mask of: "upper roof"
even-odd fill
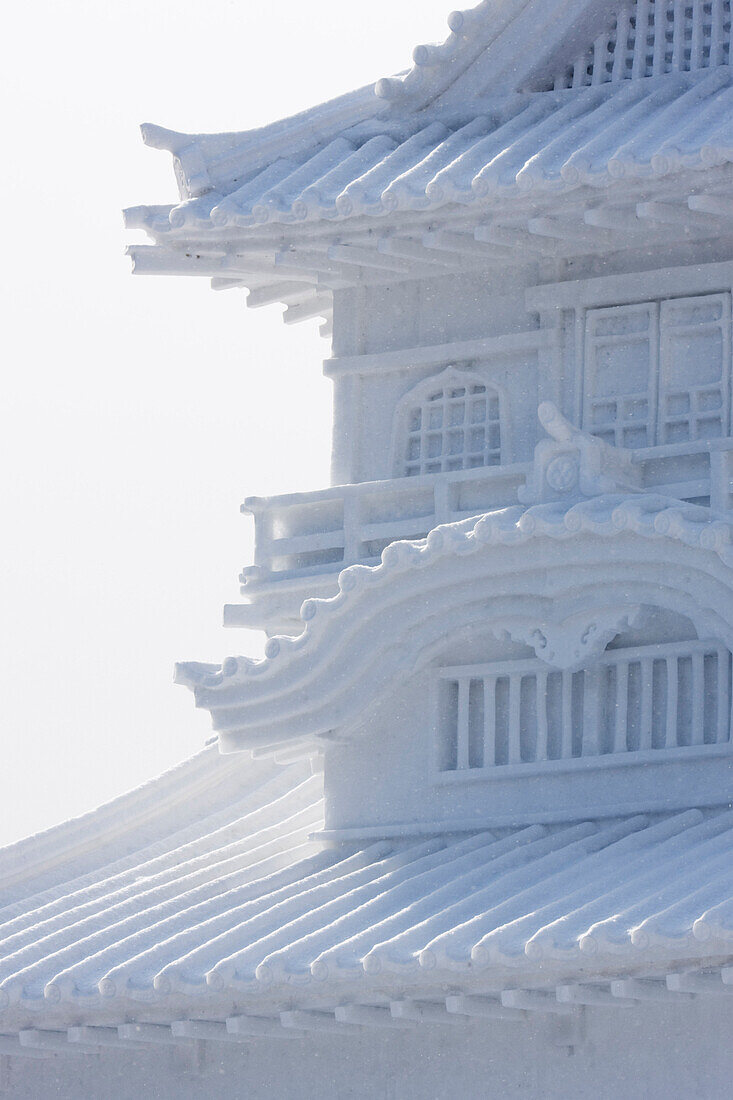
[[[328,310],[331,291],[343,285],[446,273],[456,268],[516,258],[529,240],[556,247],[559,256],[608,249],[607,230],[614,227],[614,247],[633,247],[665,229],[665,217],[637,205],[667,191],[677,202],[697,193],[696,170],[727,165],[733,158],[730,122],[730,1],[680,6],[669,0],[641,0],[625,5],[609,0],[496,0],[450,17],[451,34],[442,45],[417,47],[411,70],[259,130],[195,136],[144,125],[146,143],[173,152],[181,200],[170,206],[138,207],[127,212],[128,225],[148,231],[156,246],[132,248],[136,271],[205,274],[221,285],[279,286],[294,320]],[[679,211],[692,235],[717,236],[725,223],[723,211]],[[599,206],[599,188],[611,192],[621,207],[585,221],[586,206]],[[554,233],[543,221],[553,210],[573,217],[579,224]],[[585,197],[565,212],[561,196],[569,191]],[[705,188],[728,186],[727,174],[705,179]],[[450,240],[436,241],[434,230],[455,229]],[[305,307],[309,284],[323,299]],[[686,192],[669,183],[681,174]],[[278,300],[265,292],[251,302]]]

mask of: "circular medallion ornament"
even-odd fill
[[[579,471],[577,460],[573,455],[563,454],[553,459],[548,466],[546,472],[546,479],[549,486],[557,492],[567,492],[574,488],[578,481]]]

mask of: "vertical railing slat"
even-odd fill
[[[613,753],[627,752],[628,690],[628,662],[622,661],[616,664],[616,691]]]
[[[624,79],[627,71],[627,61],[629,53],[628,44],[630,25],[630,12],[628,7],[624,7],[618,14],[614,56],[611,79],[614,82]]]
[[[691,712],[691,732],[690,743],[694,745],[704,744],[704,655],[702,651],[692,653],[692,689]]]
[[[685,48],[686,12],[687,0],[674,0],[673,17],[673,42],[671,71],[680,71],[685,69],[685,58],[684,54]]]
[[[724,41],[723,16],[723,0],[712,0],[711,28],[710,51],[709,66],[714,67],[723,64],[723,45]]]
[[[717,695],[717,718],[716,739],[717,743],[728,743],[730,732],[730,687],[729,680],[730,670],[729,666],[730,660],[728,652],[724,648],[719,648],[716,653]]]
[[[509,711],[508,734],[508,763],[521,763],[521,688],[522,676],[519,674],[509,675]]]
[[[704,6],[705,0],[692,0],[692,29],[690,53],[690,70],[694,70],[700,67],[702,62],[702,51],[704,36]]]
[[[458,681],[457,719],[457,761],[456,765],[458,770],[466,770],[469,766],[469,707],[470,679],[461,677]]]
[[[567,670],[562,670],[562,710],[561,743],[561,759],[568,759],[572,758],[573,740],[572,688],[573,684],[573,673]]]
[[[665,748],[672,748],[678,745],[678,735],[677,731],[678,721],[678,710],[679,688],[678,665],[679,658],[675,656],[666,658],[666,704],[665,727]]]
[[[598,727],[600,718],[599,689],[601,670],[599,665],[583,670],[583,693],[581,755],[586,756],[596,756],[599,752],[599,732]]]
[[[649,18],[650,0],[637,0],[636,8],[635,39],[632,72],[633,79],[646,77],[647,53],[647,41],[649,34]]]
[[[659,75],[664,72],[664,64],[666,44],[666,18],[667,0],[656,0],[653,10],[653,41],[652,64],[652,75]]]
[[[536,700],[537,730],[535,760],[542,761],[547,760],[548,748],[547,690],[548,675],[547,670],[541,670],[536,676]]]
[[[484,766],[492,766],[496,764],[496,685],[497,679],[494,675],[483,679],[484,726],[483,737],[483,756]]]
[[[593,42],[592,67],[592,74],[591,85],[598,85],[604,82],[606,77],[606,63],[608,56],[609,34],[602,34]]]
[[[639,662],[640,668],[641,690],[640,725],[640,738],[639,745],[640,749],[650,749],[652,744],[653,694],[653,658],[644,658]]]

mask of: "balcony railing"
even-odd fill
[[[397,539],[422,539],[438,524],[457,521],[517,502],[517,490],[525,481],[530,464],[519,464],[501,467],[494,466],[440,474],[364,483],[266,499],[249,498],[242,507],[255,519],[255,565],[244,569],[241,577],[243,594],[251,598],[252,604],[225,609],[226,625],[259,625],[266,620],[276,622],[275,630],[293,628],[303,598],[336,591],[336,578],[340,570],[351,563],[377,563],[384,548]]]
[[[251,602],[226,608],[225,624],[263,627],[272,632],[291,632],[299,630],[298,612],[305,597],[335,594],[337,573],[349,564],[377,562],[384,547],[395,540],[424,538],[433,527],[517,503],[517,492],[530,470],[530,463],[489,467],[344,486],[271,498],[249,498],[242,507],[255,519],[255,565],[242,571],[242,592]],[[733,438],[706,442],[649,448],[635,452],[635,461],[641,465],[643,488],[682,499],[708,503],[718,512],[733,512]]]
[[[596,663],[581,671],[555,670],[539,660],[500,662],[489,665],[442,669],[437,770],[442,773],[498,770],[524,765],[666,751],[702,749],[729,743],[731,732],[731,653],[718,643],[693,641],[606,651]]]

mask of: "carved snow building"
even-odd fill
[[[136,1096],[145,1084],[181,1096],[232,1096],[245,1083],[251,1096],[727,1096],[733,1062],[729,1041],[733,987],[733,790],[731,728],[733,625],[733,466],[731,312],[733,285],[733,98],[730,0],[497,0],[451,16],[445,43],[417,48],[409,71],[258,131],[194,136],[144,126],[144,140],[173,154],[180,201],[126,212],[128,225],[148,231],[152,244],[131,247],[136,272],[208,276],[216,287],[247,288],[249,307],[284,302],[286,323],[321,316],[333,346],[324,368],[334,387],[333,488],[245,503],[256,523],[256,563],[242,574],[244,602],[226,608],[226,623],[268,631],[267,658],[179,665],[177,677],[211,713],[219,744],[138,793],[0,854],[6,907],[0,914],[0,1051],[26,1059],[18,1096],[55,1073],[60,1096],[101,1077],[110,1096]],[[202,1076],[175,1077],[195,1051]]]

